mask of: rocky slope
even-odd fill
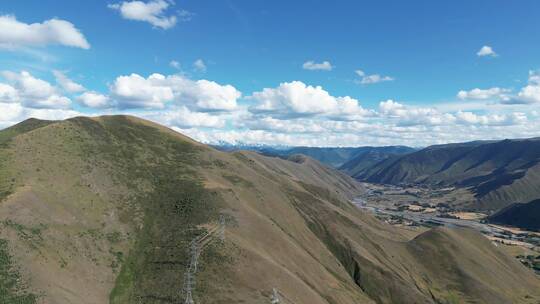
[[[224,153],[203,145],[159,125],[128,116],[106,116],[97,118],[77,118],[55,122],[30,120],[0,132],[0,276],[0,299],[10,303],[184,303],[186,278],[192,254],[191,245],[194,238],[206,246],[198,254],[197,272],[193,277],[193,295],[197,303],[268,303],[271,292],[275,287],[287,301],[295,303],[537,303],[540,299],[540,281],[527,269],[474,231],[437,229],[418,235],[387,225],[360,211],[346,200],[363,190],[354,180],[305,156],[295,156],[288,160],[264,157],[253,152]],[[197,239],[208,232],[210,237]],[[225,226],[223,238],[219,230]]]

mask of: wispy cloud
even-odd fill
[[[207,66],[205,62],[201,59],[197,59],[193,64],[193,68],[196,72],[200,72],[205,73],[207,70]]]
[[[75,82],[68,77],[67,76],[64,72],[56,70],[52,71],[56,79],[56,81],[66,92],[71,93],[75,93],[82,92],[86,90],[81,84]]]
[[[169,66],[170,66],[175,69],[179,70],[181,69],[181,65],[178,61],[174,60],[172,60],[169,62]]]
[[[324,61],[319,63],[312,61],[308,61],[303,64],[303,69],[308,70],[317,71],[315,70],[326,71],[331,71],[333,68],[332,64],[328,61]]]
[[[378,74],[375,74],[367,75],[364,71],[360,70],[356,70],[355,73],[361,78],[358,82],[363,85],[374,84],[382,82],[387,82],[396,80],[393,77],[389,76],[382,76]]]

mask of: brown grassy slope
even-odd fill
[[[448,300],[461,299],[460,301],[473,303],[479,299],[484,303],[538,303],[538,280],[529,272],[524,272],[516,260],[497,249],[484,237],[474,231],[465,229],[457,230],[442,228],[437,228],[419,236],[407,244],[407,249],[418,272],[424,276],[423,281],[425,282],[434,278],[430,291],[435,297]]]
[[[128,245],[124,242],[109,241],[107,236],[119,235],[122,240],[133,230],[118,219],[117,200],[124,200],[131,193],[124,185],[115,183],[105,160],[95,163],[88,159],[78,143],[84,140],[91,140],[89,134],[83,134],[71,120],[59,123],[54,123],[14,137],[2,154],[9,156],[5,169],[16,183],[17,187],[13,194],[0,203],[0,237],[7,238],[14,254],[22,267],[23,275],[29,282],[35,294],[45,294],[43,300],[47,303],[106,303],[116,276],[111,265],[118,262],[114,252],[124,250]],[[40,231],[35,234],[31,231]]]
[[[218,213],[227,214],[226,242],[214,242],[202,252],[195,296],[202,303],[267,303],[272,288],[277,288],[296,303],[459,303],[466,300],[478,303],[536,303],[539,298],[540,283],[529,270],[502,254],[481,236],[471,232],[431,231],[411,240],[404,233],[361,212],[344,200],[362,190],[353,180],[308,158],[297,157],[292,161],[264,157],[251,152],[223,153],[199,144],[166,128],[136,118],[122,117],[80,118],[55,123],[18,135],[1,152],[9,161],[2,172],[14,178],[14,193],[0,203],[0,222],[10,221],[18,225],[1,225],[0,238],[8,239],[10,247],[32,292],[39,294],[42,303],[155,303],[175,303],[182,300],[181,293],[188,241],[216,222]]]
[[[246,250],[250,250],[255,243],[265,249],[257,252],[266,259],[281,260],[279,264],[287,265],[282,271],[296,270],[298,266],[295,255],[302,254],[299,249],[284,255],[280,245],[285,235],[275,239],[266,237],[277,233],[270,230],[263,218],[269,218],[305,251],[318,254],[316,258],[331,273],[335,272],[331,261],[334,256],[364,294],[381,303],[429,303],[466,299],[483,303],[535,303],[528,296],[540,296],[537,291],[539,283],[536,277],[511,258],[506,257],[479,234],[468,232],[459,232],[463,237],[450,239],[447,243],[453,247],[476,248],[469,251],[435,251],[431,259],[421,259],[413,248],[424,252],[437,245],[437,239],[418,246],[392,227],[384,225],[350,205],[336,199],[346,197],[356,191],[362,191],[348,177],[334,173],[309,158],[297,157],[291,162],[247,152],[233,154],[237,159],[242,161],[248,168],[225,157],[220,152],[212,152],[211,159],[222,159],[228,163],[218,171],[206,175],[206,179],[217,185],[225,186],[229,183],[240,202],[248,202],[246,208],[253,216],[240,213],[234,216],[239,219],[258,218],[256,222],[249,220],[238,225],[244,229],[231,229],[230,233],[245,234],[254,241],[245,241]],[[470,273],[472,288],[460,284],[459,277],[445,277],[438,274],[437,261],[446,259],[453,261],[450,266],[461,269],[468,260],[481,266],[461,270]],[[333,281],[314,281],[319,275],[311,274],[302,278],[325,293],[325,287]],[[297,289],[282,286],[292,298],[303,299],[302,303],[307,303]],[[231,180],[230,174],[246,181],[234,183],[220,181],[219,175]],[[323,297],[330,303],[337,300],[332,292]],[[256,271],[253,278],[244,282],[260,282],[260,275]],[[253,189],[245,193],[245,185],[249,185]],[[485,286],[490,286],[490,293],[483,292]],[[512,283],[504,279],[498,280],[493,278],[512,278]],[[281,196],[283,191],[287,193],[288,201]],[[231,209],[236,207],[238,202],[232,202]],[[515,274],[520,274],[520,281],[516,280]],[[266,283],[253,288],[264,288]],[[258,192],[258,197],[248,196]],[[261,235],[265,236],[265,240],[259,240]],[[452,233],[444,230],[440,234]],[[326,191],[320,188],[333,189]]]
[[[22,134],[11,141],[6,152],[10,159],[10,173],[17,181],[16,191],[3,202],[0,209],[0,220],[4,223],[9,220],[17,225],[5,225],[1,235],[8,239],[26,278],[35,294],[43,294],[41,299],[46,303],[106,303],[112,290],[120,289],[119,296],[110,297],[113,301],[128,303],[141,297],[147,302],[163,303],[176,301],[182,285],[185,244],[178,244],[179,257],[152,259],[157,256],[169,255],[166,249],[140,245],[144,252],[138,255],[139,241],[149,233],[145,228],[159,227],[159,223],[146,221],[145,193],[151,193],[157,186],[149,175],[155,165],[163,163],[163,176],[176,166],[197,167],[198,174],[186,170],[178,174],[190,174],[190,179],[198,180],[197,175],[211,174],[217,169],[216,177],[207,179],[208,193],[217,193],[229,201],[236,196],[245,196],[246,201],[259,198],[264,191],[268,197],[286,202],[288,197],[277,187],[267,186],[261,191],[256,190],[248,181],[234,175],[231,167],[252,171],[243,161],[227,154],[215,152],[163,127],[130,117],[105,117],[94,119],[80,118],[57,123]],[[320,292],[313,287],[323,283],[348,279],[344,271],[338,280],[327,273],[320,274],[320,265],[307,253],[295,253],[296,247],[280,228],[268,217],[265,223],[277,240],[282,240],[285,251],[297,259],[299,266],[290,265],[285,267],[266,257],[255,254],[257,240],[248,240],[254,244],[241,246],[232,241],[231,248],[220,248],[232,254],[224,258],[239,266],[220,270],[238,271],[243,264],[237,263],[238,255],[245,258],[244,266],[251,269],[256,265],[262,267],[261,272],[268,272],[270,282],[263,283],[256,289],[247,288],[250,284],[242,284],[224,297],[253,299],[266,303],[268,292],[281,281],[301,291],[307,301],[320,302]],[[199,155],[189,164],[173,162],[174,153],[161,156],[147,146],[156,136],[149,139],[132,136],[142,126],[148,126],[167,136],[167,140],[175,140],[192,145]],[[219,291],[215,288],[233,288],[219,285],[233,279],[212,278],[213,257],[204,257],[208,271],[202,272],[200,286],[208,285],[207,292],[198,296],[214,295]],[[136,274],[123,275],[130,264],[133,251],[137,254],[134,263],[151,276],[166,277],[172,275],[157,263],[177,262],[178,271],[168,280],[142,278]],[[19,226],[29,231],[37,227],[44,227],[36,240],[29,240],[18,230]],[[338,293],[337,298],[367,299],[361,295],[354,295],[354,284],[347,287],[353,291]],[[301,277],[310,277],[312,288],[294,273],[293,269],[303,273]],[[158,284],[168,284],[167,291],[153,292]],[[247,212],[248,221],[256,220],[258,216]],[[168,220],[167,214],[159,214],[159,221]],[[280,245],[280,241],[272,242],[262,239],[265,244]],[[280,279],[273,278],[273,268],[280,269],[276,274]],[[241,223],[241,218],[231,220],[233,226],[235,222]],[[101,150],[105,147],[113,148],[113,152]],[[217,182],[224,185],[211,190]],[[157,205],[153,209],[168,209]],[[178,223],[177,229],[187,228]],[[130,169],[134,175],[125,176]]]

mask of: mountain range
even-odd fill
[[[358,209],[349,200],[365,191],[356,180],[307,156],[294,154],[284,159],[247,151],[223,152],[202,144],[162,126],[131,116],[103,116],[93,118],[79,117],[61,121],[28,120],[0,132],[0,298],[6,303],[183,303],[192,296],[197,303],[269,303],[272,295],[279,294],[285,303],[335,304],[372,303],[535,303],[540,302],[540,281],[534,274],[479,233],[471,230],[442,228],[419,230],[391,226]]]
[[[280,147],[264,146],[242,145],[219,145],[215,148],[226,151],[237,151],[244,150],[255,151],[261,154],[268,156],[278,157],[286,159],[291,155],[302,154],[317,160],[326,165],[336,168],[353,166],[355,163],[347,164],[350,162],[362,162],[362,166],[368,166],[376,163],[394,155],[401,155],[416,151],[414,148],[403,146],[391,146],[373,147],[369,146],[359,147]]]
[[[353,172],[352,176],[360,180],[374,183],[389,184],[419,184],[437,186],[454,186],[468,189],[473,193],[475,200],[469,203],[469,207],[481,210],[495,211],[514,203],[525,203],[540,198],[540,185],[538,181],[540,177],[540,139],[535,137],[530,139],[520,139],[496,141],[479,141],[464,143],[431,146],[415,152],[404,155],[389,158],[378,163]],[[346,172],[352,169],[346,168]]]

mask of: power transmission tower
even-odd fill
[[[188,271],[185,276],[184,287],[185,296],[185,300],[184,304],[194,304],[193,295],[192,297],[193,279],[191,273]]]
[[[185,304],[195,304],[192,293],[195,287],[195,275],[197,271],[199,251],[198,245],[199,237],[198,238],[193,239],[188,250],[190,256],[190,260],[188,268],[185,274],[184,287],[185,300]]]
[[[275,288],[274,287],[270,298],[271,304],[277,304],[281,303],[281,301],[278,290]]]
[[[183,292],[185,299],[184,304],[195,304],[193,296],[193,291],[195,290],[196,276],[198,269],[198,259],[202,251],[207,245],[218,237],[224,242],[225,236],[225,216],[220,214],[219,226],[214,226],[205,233],[194,238],[190,243],[189,248],[188,246],[189,263],[185,273]]]

